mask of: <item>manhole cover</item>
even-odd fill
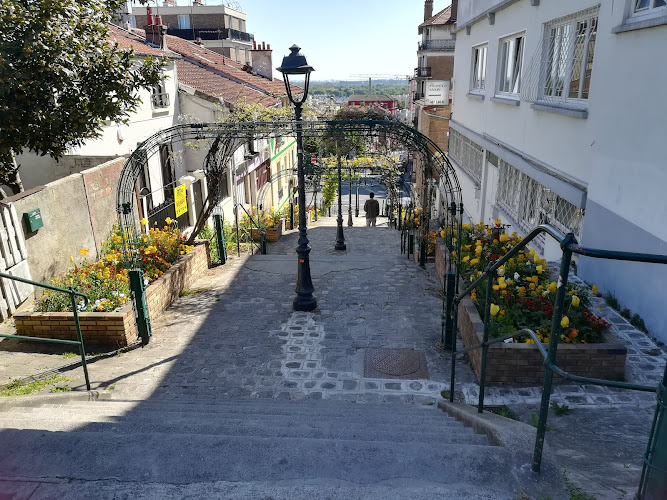
[[[387,378],[410,379],[428,379],[429,377],[424,352],[410,349],[367,349],[365,352],[364,367],[364,376],[368,378]]]

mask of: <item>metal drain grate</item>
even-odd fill
[[[364,377],[369,378],[423,379],[429,379],[429,376],[424,352],[411,349],[366,349],[364,359]]]

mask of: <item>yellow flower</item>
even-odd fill
[[[169,225],[171,225],[173,221],[170,217],[167,217],[165,220],[165,222]]]
[[[538,264],[541,260],[538,254],[534,254],[533,257],[533,259],[534,263]]]
[[[492,287],[494,291],[496,291],[500,290],[500,286],[498,285],[493,285]]]
[[[502,276],[498,278],[498,284],[501,285],[505,284],[505,280]]]
[[[490,313],[492,316],[496,316],[498,313],[500,309],[500,307],[499,306],[495,304],[491,304],[490,309]]]
[[[443,238],[445,238],[446,234],[446,233],[443,229],[440,233],[440,237]]]
[[[534,340],[532,338],[528,338],[525,342],[525,343],[530,344],[534,344]]]
[[[501,224],[501,219],[496,219],[495,221],[495,225],[498,226],[502,225]]]
[[[504,266],[498,267],[497,274],[502,277],[505,273],[505,269]]]
[[[578,307],[580,303],[580,299],[577,295],[573,295],[572,298],[572,306],[574,307]]]
[[[463,257],[462,261],[464,262],[468,262],[470,260],[470,256],[466,256],[464,257]]]
[[[148,220],[146,218],[142,218],[141,221],[141,225],[144,226],[148,224]]]
[[[479,263],[479,259],[475,258],[476,259],[472,259],[470,262],[471,265],[475,265]]]
[[[509,235],[505,234],[501,234],[499,237],[499,241],[502,243],[509,241],[510,238]]]
[[[543,271],[543,269],[542,265],[538,265],[536,268],[537,272],[541,275]]]
[[[547,287],[548,291],[552,293],[556,291],[557,287],[557,283],[553,282],[551,282]]]
[[[70,286],[73,285],[73,279],[71,278],[70,277],[69,282]]]
[[[598,291],[598,286],[594,285],[593,285],[591,289],[591,292],[593,296],[597,295]]]
[[[69,262],[73,262],[74,261],[73,256],[70,256],[69,260],[71,261]]]
[[[88,252],[89,254],[89,250],[84,248],[80,248],[79,251],[79,253],[83,256],[85,256]]]
[[[563,328],[567,328],[569,325],[569,318],[566,316],[564,316],[561,321],[561,327]]]
[[[480,255],[482,253],[482,249],[483,250],[481,245],[477,245],[475,251],[476,255]]]

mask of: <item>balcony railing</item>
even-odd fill
[[[415,77],[427,78],[431,77],[431,67],[417,67],[419,68],[415,68]]]
[[[442,40],[432,40],[418,43],[418,51],[428,50],[455,51],[455,40],[444,39]]]
[[[170,106],[169,93],[153,93],[152,96],[152,102],[153,108],[164,108]]]
[[[231,29],[221,28],[182,29],[168,28],[166,33],[187,40],[196,40],[198,37],[202,40],[236,40],[250,43],[255,39],[253,34]]]

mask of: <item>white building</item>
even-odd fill
[[[460,0],[458,6],[453,93],[453,116],[450,124],[449,153],[462,185],[465,211],[470,220],[487,222],[499,218],[523,234],[541,222],[549,222],[565,232],[573,231],[583,245],[608,249],[667,254],[667,202],[663,193],[667,182],[663,145],[667,99],[659,82],[667,82],[667,3],[663,0],[621,0],[600,2],[593,0]],[[667,270],[657,265],[578,258],[579,276],[615,294],[622,304],[643,317],[650,329],[667,341],[667,316],[662,312],[667,291]],[[560,248],[547,236],[534,245],[549,259],[560,258]]]
[[[100,138],[86,141],[82,146],[69,148],[68,154],[58,160],[32,153],[25,153],[17,157],[22,182],[25,190],[48,183],[101,164],[109,160],[122,156],[129,156],[140,143],[159,131],[173,126],[180,112],[178,106],[178,82],[176,62],[181,56],[173,52],[146,44],[144,38],[114,26],[110,25],[109,39],[124,49],[132,48],[138,58],[149,56],[164,58],[165,64],[163,72],[165,78],[161,84],[150,90],[138,89],[138,94],[142,102],[130,115],[127,123],[106,122],[102,125]],[[165,202],[165,190],[174,188],[173,183],[184,172],[177,172],[174,164],[169,157],[170,151],[162,151],[149,159],[142,184],[152,192],[152,203],[156,206]]]

